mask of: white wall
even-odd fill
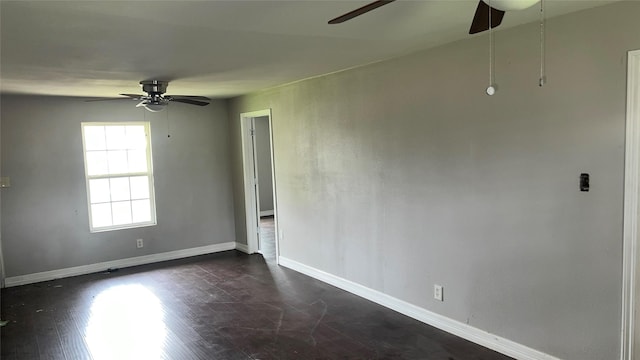
[[[488,76],[487,36],[483,35],[432,50],[233,99],[230,110],[235,182],[236,224],[244,224],[243,205],[239,113],[271,108],[280,230],[280,255],[563,359],[590,360],[617,359],[620,344],[621,270],[626,60],[626,50],[640,48],[640,2],[629,1],[548,20],[547,27],[547,86],[537,87],[539,63],[538,24],[531,24],[496,33],[496,76],[500,91],[492,98],[484,94]],[[592,191],[580,193],[578,183],[581,172],[591,173]],[[432,298],[433,283],[444,285],[446,301],[438,302]]]
[[[2,191],[2,236],[7,276],[15,276],[121,259],[234,241],[234,225],[229,164],[227,112],[224,102],[215,101],[206,108],[170,103],[169,112],[149,113],[130,101],[88,102],[74,98],[3,96],[1,113],[2,129],[2,175],[11,177],[12,187]],[[157,226],[96,233],[89,233],[87,202],[80,123],[84,121],[140,121],[145,119],[151,121],[151,130],[157,213]],[[144,248],[136,250],[135,241],[138,237],[145,240]],[[170,120],[170,137],[166,136]]]

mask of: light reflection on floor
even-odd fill
[[[164,353],[164,344],[167,332],[164,316],[164,310],[161,302],[155,294],[140,284],[129,284],[116,286],[105,290],[96,296],[91,306],[90,315],[86,331],[86,340],[94,360],[111,359],[123,360],[128,359],[161,359]]]

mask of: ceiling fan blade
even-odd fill
[[[135,99],[140,99],[144,97],[145,97],[145,95],[135,94],[120,94],[120,95]]]
[[[473,19],[469,32],[469,34],[473,34],[485,31],[489,29],[489,12],[491,12],[491,28],[494,28],[500,25],[504,17],[505,11],[499,10],[489,6],[482,0],[480,0]]]
[[[121,100],[132,100],[128,98],[117,97],[119,98],[104,98],[88,99],[84,101],[87,102],[95,102],[104,101]]]
[[[164,97],[169,97],[175,100],[175,99],[182,98],[186,99],[197,100],[210,101],[211,99],[207,97],[201,96],[182,95],[168,95]]]
[[[145,97],[144,95],[134,94],[121,94],[119,95],[126,96],[126,98],[121,97],[113,98],[104,98],[90,99],[84,101],[86,102],[107,101],[116,100],[141,100]]]
[[[209,104],[209,102],[200,101],[196,100],[181,98],[171,98],[170,102],[171,101],[178,102],[195,105],[202,106],[210,105]]]
[[[396,0],[379,0],[373,2],[354,10],[328,21],[328,24],[338,24],[354,18],[358,16],[362,15],[377,8],[395,1]]]

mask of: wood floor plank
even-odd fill
[[[74,317],[67,311],[60,311],[56,313],[54,320],[57,328],[61,343],[66,359],[91,360],[92,357],[88,348],[87,347],[83,337],[83,333],[78,330]]]

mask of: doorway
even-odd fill
[[[278,255],[277,222],[277,208],[273,148],[273,136],[271,116],[271,109],[257,111],[240,114],[242,138],[243,166],[243,174],[245,197],[245,210],[247,247],[246,252],[250,254],[257,253],[272,257],[277,263]]]
[[[638,301],[640,297],[640,242],[638,238],[640,231],[639,224],[640,208],[640,50],[628,52],[627,95],[627,107],[625,151],[624,224],[623,254],[622,315],[622,333],[621,360],[640,360],[640,312]]]

